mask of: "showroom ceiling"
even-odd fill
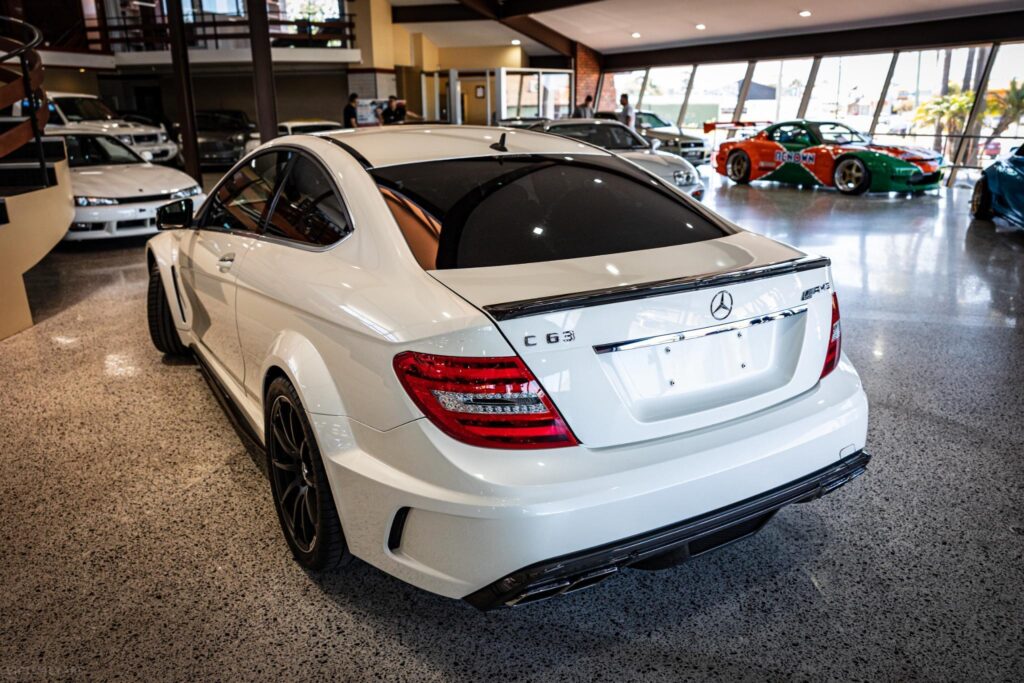
[[[841,2],[837,0],[730,0],[711,4],[705,0],[581,0],[577,3],[560,0],[548,0],[553,4],[570,5],[559,9],[529,15],[545,26],[601,52],[611,53],[762,37],[791,35],[967,16],[1019,9],[1020,0],[997,0],[989,2],[974,0],[862,0],[855,2]],[[457,47],[508,44],[514,37],[520,39],[528,55],[551,54],[551,50],[496,22],[457,21],[408,24],[409,30],[423,33],[440,47]],[[462,4],[457,0],[391,0],[394,7],[423,5]],[[494,6],[512,7],[527,1],[531,7],[545,6],[544,0],[490,0]]]

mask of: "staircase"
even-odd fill
[[[43,82],[42,62],[35,49],[42,41],[42,36],[35,27],[15,19],[0,16],[0,112],[9,112],[14,103],[28,99],[24,117],[0,116],[0,340],[33,325],[22,275],[47,254],[63,237],[73,218],[74,207],[64,143],[60,137],[47,138],[42,135],[49,113]]]

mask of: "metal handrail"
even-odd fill
[[[0,56],[0,63],[5,62],[14,57],[20,57],[39,46],[43,41],[43,35],[36,27],[28,23],[12,17],[0,16],[0,23],[5,23],[14,25],[24,29],[27,35],[31,36],[27,41],[23,38],[19,38],[16,36],[6,36],[12,39],[22,41],[22,46]]]
[[[45,188],[49,185],[49,180],[46,165],[46,158],[38,116],[40,102],[32,86],[29,56],[35,54],[34,49],[43,43],[43,36],[39,29],[28,23],[12,17],[0,16],[0,24],[11,25],[21,30],[22,36],[5,36],[11,41],[21,41],[20,46],[0,56],[0,65],[12,59],[18,58],[20,65],[22,84],[25,99],[27,103],[26,112],[32,131],[39,163],[41,186]]]

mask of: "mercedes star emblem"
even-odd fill
[[[710,308],[712,316],[718,320],[724,319],[730,315],[733,307],[733,298],[728,292],[723,290],[717,293],[713,298],[711,302]]]

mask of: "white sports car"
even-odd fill
[[[229,171],[194,217],[190,199],[160,210],[161,233],[148,242],[150,332],[160,352],[195,355],[248,442],[265,455],[273,497],[286,541],[301,566],[317,570],[336,566],[355,556],[418,587],[487,609],[533,601],[584,588],[629,567],[662,568],[756,532],[783,506],[828,494],[866,470],[867,403],[857,373],[840,351],[840,322],[829,262],[733,226],[671,185],[592,145],[529,131],[493,128],[407,126],[279,138],[259,148]]]
[[[188,197],[199,203],[205,198],[195,180],[181,171],[145,161],[131,149],[112,136],[92,133],[63,134],[66,143],[75,207],[74,219],[64,238],[67,242],[153,234],[157,231],[156,218],[157,209],[170,201]]]

